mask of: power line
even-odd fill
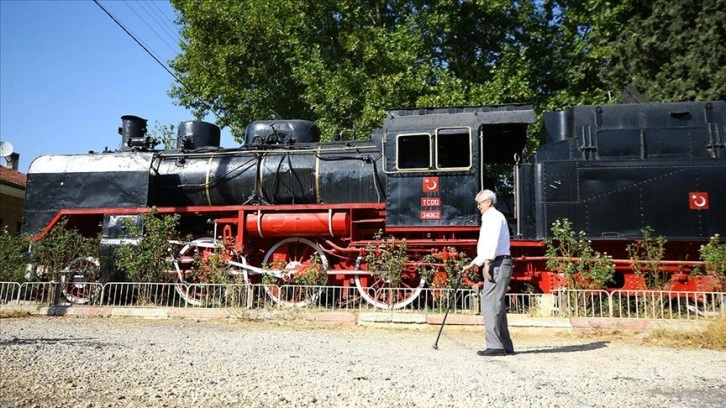
[[[160,34],[148,23],[144,17],[139,14],[129,3],[129,2],[124,0],[124,2],[131,11],[150,29],[163,43],[167,45],[167,46],[171,51],[175,53],[178,52],[165,40],[167,39],[162,38]]]
[[[190,87],[185,84],[178,76],[169,69],[167,65],[163,63],[128,29],[116,18],[97,0],[93,0],[95,4],[99,7],[128,35],[150,56],[168,73],[183,87],[185,88],[193,94]],[[193,97],[201,104],[219,120],[223,120],[221,116],[213,109],[211,105],[203,100],[199,96]],[[230,129],[236,130],[233,126],[229,125]]]
[[[97,0],[93,0],[95,4],[99,6],[112,20],[144,50],[150,56],[166,71],[181,84],[183,85],[183,83],[177,75],[175,74],[163,63],[135,36],[117,19]]]
[[[169,24],[163,24],[168,28],[169,28],[171,32],[175,32],[174,28],[176,25],[174,21],[170,20],[166,13],[164,13],[158,5],[158,2],[154,1],[148,2],[150,1],[146,1],[146,3],[150,3],[151,4],[150,8],[154,8],[159,12],[155,14],[162,16],[159,19],[163,18]],[[178,29],[176,32],[176,38],[180,41],[182,41],[181,37],[178,36]]]
[[[152,13],[158,17],[158,23],[162,28],[177,45],[185,44],[185,42],[179,33],[179,29],[174,22],[170,20],[169,16],[158,6],[157,1],[151,1],[148,0],[144,1],[140,1],[140,3],[146,3],[148,8]]]
[[[168,38],[170,38],[173,42],[178,44],[178,39],[174,38],[174,35],[169,33],[166,29],[149,10],[146,5],[142,2],[133,2],[137,5],[143,9],[147,16],[151,17],[151,18],[162,31],[166,33]],[[168,46],[170,50],[176,54],[180,52],[178,49],[168,43],[165,37],[163,36],[153,27],[140,15],[134,11],[137,15],[158,38]],[[128,1],[125,1],[128,7],[133,10]]]

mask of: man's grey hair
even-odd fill
[[[487,189],[480,191],[475,198],[476,201],[490,200],[492,205],[495,205],[497,201],[495,193],[490,190]]]

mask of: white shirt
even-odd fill
[[[481,267],[487,259],[492,260],[497,256],[504,255],[510,255],[510,238],[507,221],[503,214],[493,207],[483,213],[481,218],[482,222],[479,239],[477,245],[477,256],[472,262]]]

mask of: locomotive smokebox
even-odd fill
[[[202,121],[186,121],[179,124],[177,135],[177,149],[197,149],[207,147],[219,147],[220,143],[221,131],[219,127],[210,123]]]
[[[122,137],[121,150],[131,150],[136,147],[144,147],[148,144],[146,136],[147,132],[147,120],[133,115],[125,115],[121,117],[122,122],[122,126],[118,128],[118,132]]]

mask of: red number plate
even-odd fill
[[[425,220],[437,220],[441,219],[441,212],[437,210],[433,211],[421,211],[420,214],[420,219]]]

